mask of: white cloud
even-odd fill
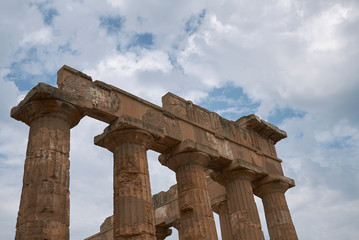
[[[283,160],[284,173],[296,180],[296,187],[288,191],[287,196],[288,201],[299,237],[305,239],[311,239],[313,235],[321,239],[351,239],[358,234],[358,230],[354,228],[352,222],[357,222],[359,215],[358,201],[359,197],[358,192],[353,190],[359,187],[358,183],[359,177],[358,171],[359,167],[356,156],[359,154],[358,128],[351,126],[345,121],[338,122],[334,124],[331,124],[322,119],[307,114],[305,117],[300,119],[296,118],[285,120],[280,127],[288,131],[289,138],[281,141],[277,145],[278,154]],[[332,233],[331,228],[337,229]],[[308,220],[312,223],[308,225]]]
[[[350,9],[343,6],[339,4],[336,4],[325,11],[318,15],[314,16],[306,21],[298,30],[297,34],[304,39],[309,42],[310,45],[308,51],[330,51],[337,50],[345,45],[345,40],[341,34],[337,32],[337,27],[342,23],[347,20]]]
[[[10,109],[18,103],[18,98],[21,94],[21,93],[13,82],[7,81],[5,77],[9,70],[0,68],[0,140],[0,188],[2,192],[2,195],[0,199],[0,237],[6,239],[10,239],[14,237],[17,213],[19,204],[22,179],[22,172],[25,155],[25,151],[19,151],[26,149],[27,141],[27,128],[25,124],[18,123],[10,118]]]
[[[47,28],[43,28],[38,30],[37,31],[25,34],[25,35],[21,41],[20,44],[22,46],[26,44],[36,45],[41,44],[48,44],[51,42],[52,38],[52,36],[51,29]]]
[[[13,203],[17,203],[22,181],[12,176],[21,176],[26,142],[27,126],[9,119],[9,111],[24,94],[18,90],[22,82],[28,83],[28,79],[18,79],[17,86],[8,79],[8,74],[20,71],[26,73],[18,76],[39,76],[53,74],[64,64],[70,65],[102,81],[110,83],[159,105],[162,95],[169,91],[200,104],[212,98],[211,91],[215,88],[236,87],[241,88],[251,102],[228,103],[219,113],[248,111],[248,104],[256,103],[256,113],[267,119],[277,114],[278,108],[304,112],[304,117],[283,119],[280,127],[287,131],[289,137],[278,144],[278,152],[287,175],[295,179],[298,186],[288,192],[288,203],[293,212],[293,218],[301,238],[310,239],[315,235],[324,238],[353,239],[357,231],[350,221],[358,220],[357,195],[353,189],[357,188],[358,177],[357,170],[359,118],[356,104],[359,100],[358,36],[359,8],[357,1],[280,1],[272,0],[265,3],[261,1],[121,1],[109,0],[100,4],[96,1],[47,1],[49,7],[56,9],[57,15],[53,17],[50,25],[45,23],[43,14],[35,4],[30,5],[20,1],[5,1],[0,10],[0,35],[2,41],[0,47],[0,88],[1,114],[0,143],[1,163],[10,169],[2,168],[0,187],[8,192],[0,202],[2,220],[7,222],[1,233],[7,240],[16,217]],[[72,203],[71,237],[78,238],[92,234],[111,209],[111,154],[106,150],[93,146],[91,138],[106,126],[85,118],[73,131],[73,143],[71,153],[71,199]],[[118,34],[108,34],[99,21],[103,17],[121,17],[123,23]],[[162,169],[152,152],[149,159],[154,189],[168,188],[158,183]],[[153,37],[153,45],[147,49],[139,47],[128,47],[138,33],[150,33]],[[173,182],[174,174],[167,171],[168,182]],[[316,230],[310,222],[310,218],[320,225]],[[193,21],[191,31],[185,31],[189,21]],[[56,79],[44,78],[46,82],[54,84]],[[96,174],[103,176],[99,180],[92,178]],[[17,184],[12,184],[6,178],[13,179]],[[36,54],[28,54],[32,48]],[[348,213],[346,207],[354,210]],[[337,219],[331,219],[334,213]]]

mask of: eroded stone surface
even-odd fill
[[[256,240],[265,239],[262,231],[258,212],[253,193],[252,184],[253,179],[256,177],[256,173],[248,170],[238,170],[236,171],[226,171],[219,173],[211,174],[215,179],[225,186],[227,197],[229,216],[229,220],[233,239],[241,239]]]
[[[152,135],[142,130],[134,129],[116,129],[110,132],[106,132],[103,136],[102,146],[107,148],[114,153],[114,240],[127,239],[136,239],[140,240],[149,239],[155,239],[155,229],[154,216],[152,204],[152,199],[147,160],[146,151],[153,141]]]
[[[61,101],[52,99],[42,101],[37,100],[25,102],[16,109],[16,116],[30,126],[29,138],[26,155],[21,199],[16,228],[17,229],[15,239],[69,239],[69,213],[70,209],[69,200],[69,172],[70,164],[69,160],[70,140],[70,128],[77,124],[81,117],[79,111],[73,106]]]
[[[186,239],[190,240],[199,239],[217,240],[217,236],[208,190],[205,173],[205,168],[208,164],[211,158],[206,154],[196,151],[190,151],[188,152],[184,152],[174,153],[174,155],[164,155],[165,160],[160,161],[176,172],[178,199],[178,204],[180,216],[180,227],[179,234],[181,239]]]
[[[282,167],[274,146],[276,142],[286,137],[286,133],[275,126],[260,119],[254,115],[245,116],[233,122],[177,96],[168,92],[162,99],[162,108],[129,93],[100,81],[92,81],[91,77],[65,65],[58,72],[58,88],[41,83],[31,90],[22,102],[11,110],[11,117],[24,122],[30,126],[29,142],[25,164],[24,181],[16,233],[17,239],[68,239],[69,220],[68,177],[69,159],[69,131],[86,115],[111,124],[95,140],[96,144],[105,147],[114,153],[114,231],[115,239],[155,239],[155,223],[159,240],[165,236],[170,225],[179,229],[181,239],[216,239],[216,231],[213,220],[212,207],[223,213],[220,203],[227,201],[228,217],[221,222],[228,222],[233,239],[263,239],[257,211],[253,198],[253,187],[256,194],[263,199],[269,231],[273,239],[296,239],[295,231],[284,195],[281,185],[294,186],[294,182],[284,177]],[[168,196],[158,197],[153,210],[148,172],[146,152],[148,148],[161,153],[160,162],[176,172],[177,188],[169,191],[170,197],[176,197],[175,201],[159,206]],[[110,236],[109,219],[100,231],[107,232],[103,236]],[[208,175],[212,170],[216,180],[226,187],[219,187],[218,183],[209,180]]]
[[[275,142],[286,136],[285,132],[264,121],[260,120],[258,126],[273,126],[272,128],[268,128],[273,140],[266,135],[256,131],[239,120],[235,122],[227,120],[214,113],[181,98],[171,93],[166,94],[162,99],[162,107],[157,106],[122,90],[100,81],[93,81],[86,75],[65,65],[58,73],[58,81],[59,89],[82,101],[76,101],[86,115],[110,123],[119,118],[126,124],[145,130],[156,136],[156,142],[151,146],[152,150],[162,153],[167,151],[183,141],[188,140],[218,151],[220,157],[211,159],[210,167],[215,168],[230,163],[232,168],[238,167],[237,158],[259,166],[269,173],[282,175],[281,160],[277,158],[274,146]]]
[[[294,186],[293,180],[283,177],[267,177],[262,179],[255,183],[254,193],[261,198],[263,203],[268,231],[271,239],[286,240],[297,240],[298,238],[292,221],[290,212],[284,194],[287,189]]]

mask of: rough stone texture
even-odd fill
[[[298,239],[294,225],[292,221],[290,212],[284,194],[288,188],[294,186],[293,180],[282,177],[280,178],[273,178],[267,177],[256,182],[255,194],[261,198],[263,203],[268,231],[271,239],[282,240],[296,240]]]
[[[81,117],[81,115],[76,108],[64,102],[56,100],[36,101],[24,102],[16,109],[12,113],[12,117],[16,118],[25,122],[30,126],[29,138],[24,169],[23,186],[16,228],[17,228],[15,239],[69,239],[69,172],[70,128],[77,124]]]
[[[119,119],[125,124],[148,131],[155,137],[155,141],[151,149],[158,152],[163,153],[174,147],[182,142],[187,140],[217,151],[218,158],[211,158],[208,168],[219,170],[225,165],[230,164],[230,168],[238,168],[239,162],[244,161],[256,165],[269,174],[283,175],[281,160],[277,158],[274,145],[278,141],[286,136],[285,132],[262,120],[256,122],[256,127],[254,131],[251,126],[240,120],[234,122],[223,118],[218,115],[177,96],[171,93],[166,94],[162,99],[162,108],[115,87],[100,81],[92,81],[91,77],[67,66],[65,66],[58,71],[58,85],[62,92],[72,97],[67,99],[79,107],[86,115],[108,123]],[[266,134],[261,134],[265,131],[256,131],[261,127],[265,129]]]
[[[155,220],[156,226],[169,227],[173,226],[174,222],[179,220],[179,213],[178,202],[177,185],[174,185],[166,192],[161,191],[161,192],[154,195],[152,199],[153,199],[153,204]]]
[[[141,240],[148,239],[155,239],[155,230],[154,215],[152,205],[152,198],[149,177],[147,158],[146,152],[148,148],[153,141],[153,137],[149,133],[142,130],[134,129],[120,129],[110,132],[105,132],[104,136],[99,136],[96,143],[107,148],[114,153],[114,239],[136,239]]]
[[[229,217],[233,239],[263,239],[255,204],[253,200],[252,183],[257,195],[261,195],[265,206],[270,231],[275,237],[280,236],[290,239],[295,232],[284,197],[284,191],[277,191],[277,185],[268,182],[264,183],[265,179],[285,179],[281,164],[282,160],[277,157],[275,143],[287,136],[285,132],[253,115],[243,117],[233,122],[168,92],[162,99],[162,108],[129,93],[100,81],[92,81],[91,77],[65,65],[58,71],[57,88],[41,83],[32,89],[18,106],[12,109],[11,116],[30,125],[29,144],[25,163],[24,182],[17,228],[17,238],[25,239],[32,234],[37,234],[35,238],[42,238],[62,239],[68,238],[68,171],[68,167],[69,131],[85,115],[92,117],[110,124],[101,135],[95,138],[96,144],[107,148],[114,153],[114,221],[116,238],[137,239],[155,239],[155,229],[147,165],[146,150],[150,149],[161,153],[160,162],[176,172],[178,187],[178,201],[180,221],[176,217],[175,201],[170,204],[174,210],[169,212],[170,205],[155,208],[155,216],[162,221],[155,226],[163,228],[174,226],[180,229],[180,239],[216,239],[211,206],[223,201],[223,196],[228,199]],[[205,172],[211,170],[225,187],[225,191],[216,185],[207,181]],[[210,186],[218,189],[208,193]],[[216,194],[217,190],[228,194]],[[254,173],[249,177],[245,173]]]
[[[212,175],[214,178],[225,186],[227,194],[230,223],[232,235],[232,239],[241,239],[256,240],[265,239],[261,227],[260,220],[252,189],[252,182],[256,175],[253,171],[243,170],[237,170],[235,171],[218,173]]]
[[[155,219],[156,227],[162,227],[167,228],[172,226],[179,230],[180,226],[179,213],[177,197],[178,197],[177,190],[177,185],[173,185],[167,192],[161,192],[153,196],[153,205],[155,213]],[[232,240],[231,229],[229,218],[227,199],[227,195],[223,186],[212,180],[209,176],[212,172],[207,170],[206,173],[207,174],[206,178],[209,195],[211,200],[212,210],[218,214],[219,214],[222,237],[223,240],[227,239]],[[283,177],[279,178],[276,176],[267,176],[252,183],[255,187],[254,192],[258,197],[262,196],[264,190],[268,189],[266,183],[285,183],[284,189],[276,187],[275,189],[269,188],[273,191],[280,190],[280,193],[287,188],[294,186],[294,181],[291,179]],[[294,226],[293,228],[285,229],[276,227],[275,230],[280,232],[281,239],[292,239],[290,235],[285,233],[289,230],[294,230],[294,234],[296,237]],[[108,234],[107,229],[104,230],[102,226],[109,222],[108,219],[101,225],[101,232],[92,236],[87,240],[98,240],[101,234]],[[280,223],[282,218],[277,218],[276,223]],[[102,239],[111,240],[114,238],[104,238]],[[269,229],[269,233],[272,234],[271,229]],[[271,239],[278,239],[272,236]],[[282,211],[281,207],[278,212]],[[274,216],[279,217],[276,213]],[[111,226],[111,232],[113,227]]]
[[[178,203],[180,214],[180,226],[179,235],[181,240],[210,239],[217,240],[217,234],[210,202],[204,169],[208,164],[210,158],[208,155],[201,152],[181,152],[170,156],[162,156],[161,162],[176,172],[178,196]]]
[[[280,129],[274,125],[267,122],[261,119],[257,116],[253,114],[250,115],[242,117],[236,121],[239,124],[247,129],[253,130],[266,138],[273,140],[275,144],[276,143],[282,139],[287,137],[287,136],[286,132]]]
[[[165,228],[174,227],[179,231],[180,225],[180,220],[178,204],[178,200],[177,185],[173,185],[167,192],[162,191],[152,196],[153,207],[154,211],[156,228],[159,227]],[[206,173],[206,179],[209,195],[211,201],[212,209],[213,209],[215,204],[219,203],[226,200],[226,193],[224,187],[218,183],[212,180],[209,175],[212,172],[207,170]],[[108,217],[102,225],[101,225],[100,233],[98,233],[86,239],[96,240],[100,238],[101,234],[108,235],[108,229],[104,229],[102,226],[111,223]],[[113,230],[113,225],[110,225],[111,231]],[[114,238],[106,238],[106,240],[111,240]]]

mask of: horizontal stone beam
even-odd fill
[[[86,115],[108,123],[112,123],[102,136],[112,128],[118,126],[139,128],[148,131],[157,139],[151,149],[162,154],[185,140],[195,142],[209,149],[214,149],[219,155],[212,158],[209,168],[216,170],[224,167],[233,168],[242,168],[241,162],[245,161],[260,167],[264,173],[283,175],[281,160],[277,157],[274,144],[285,136],[285,132],[274,127],[266,128],[266,131],[257,131],[259,125],[268,126],[273,126],[261,120],[256,122],[256,129],[242,119],[235,122],[222,118],[217,114],[200,107],[173,94],[169,93],[162,97],[162,107],[158,106],[115,87],[99,81],[92,81],[91,77],[67,66],[63,66],[58,72],[58,82],[59,89],[70,94],[76,100],[74,104],[80,107]]]
[[[166,153],[175,147],[179,148],[189,143],[195,143],[192,149],[204,152],[212,157],[209,168],[216,170],[224,168],[245,168],[245,162],[256,166],[265,174],[283,175],[281,160],[277,157],[274,143],[285,136],[285,132],[268,123],[261,120],[253,115],[242,118],[235,122],[224,119],[217,114],[195,105],[171,93],[166,94],[162,99],[163,107],[158,106],[115,87],[99,81],[93,81],[89,76],[69,67],[65,66],[58,71],[58,88],[42,83],[40,83],[32,89],[18,106],[12,109],[11,116],[18,120],[26,122],[26,117],[19,110],[23,106],[33,101],[51,99],[58,99],[74,105],[84,114],[99,120],[111,123],[102,135],[106,134],[113,128],[138,128],[150,132],[156,139],[151,149],[160,153]]]

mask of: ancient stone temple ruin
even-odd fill
[[[95,137],[95,144],[113,152],[114,164],[113,176],[114,202],[113,217],[109,217],[101,227],[101,232],[88,239],[118,239],[145,240],[164,239],[171,234],[170,227],[178,229],[180,240],[217,239],[217,230],[214,222],[213,211],[219,214],[222,237],[225,240],[233,239],[254,240],[264,239],[254,195],[262,199],[270,239],[283,240],[298,239],[284,195],[287,189],[294,186],[294,181],[284,176],[280,160],[276,155],[275,143],[287,136],[285,132],[253,115],[242,117],[235,122],[227,120],[214,113],[193,104],[173,94],[169,93],[162,97],[162,108],[101,81],[92,81],[91,77],[65,65],[58,71],[57,88],[41,83],[34,87],[20,103],[10,111],[12,117],[30,126],[23,180],[23,185],[16,229],[16,239],[69,239],[69,213],[70,209],[69,188],[69,171],[70,129],[78,124],[85,115],[110,124],[101,135]],[[150,149],[160,153],[159,161],[176,173],[177,184],[168,191],[152,196],[150,184],[146,151]]]

